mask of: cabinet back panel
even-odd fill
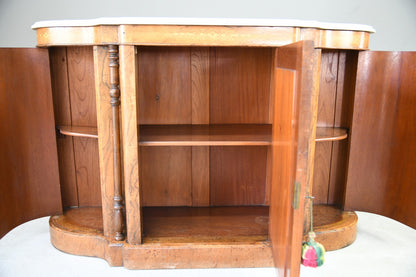
[[[52,87],[55,116],[55,124],[59,125],[96,127],[96,104],[94,78],[93,55],[92,47],[57,47],[50,49],[50,56]],[[97,206],[101,205],[101,197],[99,177],[100,172],[98,162],[98,147],[97,142],[92,139],[65,137],[58,137],[57,141],[58,149],[59,162],[62,197],[64,207],[75,206]]]
[[[227,123],[270,123],[269,118],[269,108],[271,69],[272,65],[272,50],[269,48],[212,48],[210,56],[210,123],[214,124]]]
[[[266,176],[266,165],[268,148],[263,146],[235,147],[211,147],[210,152],[210,203],[214,206],[243,205],[265,205]]]
[[[191,189],[191,147],[140,147],[140,181],[142,192],[143,206],[192,206]]]
[[[138,91],[137,104],[140,124],[192,124],[191,82],[191,52],[189,48],[142,47],[138,49]]]
[[[339,127],[350,128],[351,124],[351,114],[354,94],[353,89],[354,80],[351,80],[356,73],[356,54],[350,51],[328,50],[322,50],[321,61],[321,74],[319,92],[317,126],[322,127]],[[344,189],[345,189],[345,177],[348,147],[348,140],[332,142],[317,142],[315,150],[315,162],[312,193],[314,195],[316,204],[331,204],[342,205]]]

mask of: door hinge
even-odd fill
[[[295,182],[294,185],[293,201],[292,205],[293,209],[298,209],[299,207],[301,184],[300,182]]]

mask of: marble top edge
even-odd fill
[[[371,33],[376,32],[374,28],[368,25],[339,23],[330,23],[311,20],[277,19],[265,19],[243,18],[191,18],[169,17],[104,17],[100,18],[83,20],[60,20],[40,21],[33,24],[32,29],[56,27],[82,27],[104,25],[174,25],[197,26],[240,26],[263,27],[297,27],[312,28],[334,30],[345,30],[371,32]]]

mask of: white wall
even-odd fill
[[[34,47],[36,43],[35,32],[29,28],[35,21],[58,19],[81,19],[114,16],[141,16],[190,17],[225,17],[248,18],[280,18],[314,20],[330,22],[353,23],[372,25],[377,31],[371,38],[370,48],[374,50],[416,50],[416,0],[346,0],[342,1],[334,0],[255,0],[251,1],[245,0],[128,0],[101,1],[97,0],[90,1],[85,0],[0,0],[0,47]]]

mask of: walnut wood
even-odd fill
[[[313,209],[314,231],[316,235],[315,240],[323,245],[326,251],[331,251],[343,248],[353,243],[356,238],[358,217],[354,212],[348,211],[343,211],[333,206],[327,205],[314,205]],[[305,235],[304,238],[305,241],[309,238]]]
[[[138,114],[140,124],[192,124],[192,100],[191,77],[191,53],[190,48],[172,48],[150,47],[142,47],[138,49],[138,63],[139,67],[138,72]]]
[[[52,216],[50,222],[51,240],[54,246],[65,252],[79,255],[94,256],[106,259],[109,264],[115,266],[124,266],[131,269],[180,268],[231,267],[268,267],[273,265],[270,243],[266,241],[267,237],[267,207],[236,207],[234,208],[174,208],[146,208],[144,213],[148,228],[149,237],[145,239],[143,244],[135,245],[106,239],[103,235],[101,209],[95,208],[72,209],[65,212],[64,216]],[[195,234],[191,239],[191,244],[180,232]],[[206,227],[200,225],[208,218],[212,219],[212,224]],[[180,229],[160,228],[164,226],[174,226]],[[219,226],[226,227],[226,229],[218,228]],[[235,236],[229,235],[236,232]],[[203,239],[197,235],[201,234]]]
[[[162,147],[140,147],[140,181],[142,192],[142,206],[191,206],[192,202],[192,175],[192,156],[191,147],[178,146],[172,147],[160,146]]]
[[[270,215],[270,229],[269,234],[274,254],[275,264],[278,269],[280,276],[299,276],[300,252],[299,246],[302,240],[303,232],[303,227],[309,225],[304,220],[304,196],[309,193],[308,183],[310,184],[312,175],[315,138],[316,115],[317,105],[320,50],[313,50],[313,43],[309,41],[282,47],[277,50],[277,67],[275,71],[274,120],[272,140],[274,177],[272,175],[272,185]],[[299,208],[292,207],[294,182],[300,182]]]
[[[381,214],[398,220],[412,227],[416,227],[415,210],[415,188],[414,184],[415,176],[415,142],[416,135],[413,128],[416,117],[414,109],[415,102],[414,81],[416,74],[414,66],[416,59],[416,54],[411,52],[366,52],[360,53],[357,70],[359,73],[357,77],[351,138],[351,150],[349,163],[345,207],[349,209],[362,210]]]
[[[209,206],[210,204],[210,147],[206,146],[193,146],[191,156],[192,154],[192,173],[192,207],[200,207]]]
[[[141,212],[141,190],[139,180],[139,155],[138,138],[140,134],[137,125],[137,107],[136,102],[137,84],[136,79],[137,77],[138,67],[134,46],[119,46],[120,58],[120,82],[121,98],[123,103],[121,106],[121,125],[123,160],[123,173],[125,192],[126,222],[127,242],[131,244],[140,244],[142,239]]]
[[[120,241],[124,239],[123,228],[124,230],[123,203],[122,187],[121,178],[121,168],[120,125],[120,96],[119,77],[118,46],[114,45],[110,45],[108,50],[109,54],[110,80],[110,96],[111,100],[110,102],[112,110],[112,124],[113,146],[113,156],[114,158],[113,163],[114,185],[114,214],[115,236],[115,240]]]
[[[77,137],[96,138],[98,138],[98,132],[96,127],[73,126],[69,125],[70,126],[58,126],[56,127],[62,135]]]
[[[76,176],[77,180],[78,206],[82,207],[95,206],[101,206],[101,194],[99,172],[100,174],[98,148],[98,144],[97,139],[77,137],[73,139],[74,149],[74,157],[76,162],[75,167],[77,172]]]
[[[246,205],[264,205],[265,201],[266,170],[267,152],[267,147],[261,146],[248,146],[244,147],[238,146],[219,146],[210,148],[210,205],[215,206]]]
[[[56,125],[72,126],[70,96],[68,76],[67,53],[67,47],[54,47],[49,49],[50,67],[52,90],[52,95],[54,107],[55,123]],[[63,207],[79,206],[75,164],[73,139],[71,137],[63,136],[57,136],[58,157],[59,165],[59,175],[60,179],[62,203]]]
[[[94,56],[94,64],[95,86],[97,110],[98,136],[99,157],[100,171],[104,174],[100,174],[103,220],[103,230],[105,238],[115,238],[114,213],[113,203],[114,191],[114,175],[113,171],[114,163],[113,149],[112,122],[112,110],[110,102],[111,101],[109,92],[110,84],[109,76],[110,74],[110,69],[108,65],[108,48],[104,46],[94,46],[93,52]]]
[[[44,49],[0,49],[0,117],[3,121],[0,125],[0,211],[0,238],[16,226],[31,219],[53,214],[58,214],[62,212],[62,206],[60,194],[58,159],[56,152],[56,141],[53,117],[53,108],[48,50]]]
[[[210,106],[209,99],[210,89],[209,85],[210,75],[209,64],[210,52],[209,48],[205,48],[201,47],[195,48],[191,48],[191,75],[192,87],[191,85],[192,93],[192,124],[209,124],[209,114]]]
[[[332,141],[336,141],[346,139],[348,136],[347,129],[343,128],[323,127],[317,127],[316,132],[316,137],[315,141],[317,142]]]
[[[229,125],[140,125],[140,131],[141,135],[139,145],[142,146],[214,146],[227,145],[231,146],[242,145],[270,145],[270,141],[271,125],[239,124]]]
[[[211,52],[210,65],[210,124],[240,123],[251,123],[264,124],[269,123],[269,117],[268,104],[270,96],[271,56],[272,50],[268,48],[213,48]]]
[[[139,45],[180,46],[252,46],[269,47],[280,46],[304,40],[312,40],[317,48],[332,48],[364,50],[368,48],[370,32],[360,31],[338,30],[294,27],[256,27],[242,26],[238,27],[224,26],[197,26],[153,25],[130,25],[108,26],[68,27],[61,27],[41,28],[37,29],[37,46],[76,45],[97,45],[116,44]]]

